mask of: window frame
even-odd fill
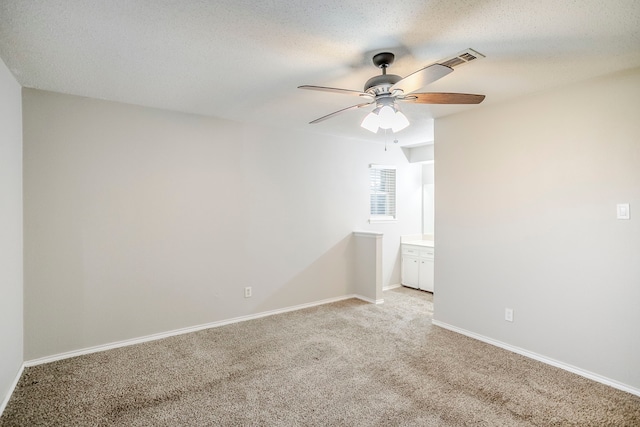
[[[397,223],[397,167],[394,165],[387,165],[369,164],[369,223]],[[376,196],[378,197],[383,196],[384,201],[383,204],[384,213],[382,214],[373,212],[380,209],[380,205],[378,201],[378,206],[374,205],[373,201]],[[391,175],[393,182],[388,182]]]

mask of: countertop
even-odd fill
[[[421,246],[426,247],[434,247],[434,241],[432,240],[411,240],[413,241],[408,241],[402,242],[402,244],[409,245]]]

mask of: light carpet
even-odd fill
[[[0,421],[0,426],[467,426],[640,426],[640,398],[524,357],[431,325],[432,297],[427,293],[400,287],[384,293],[385,303],[377,306],[353,299],[55,362],[26,369]]]

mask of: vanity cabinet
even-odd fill
[[[401,281],[402,285],[431,292],[434,292],[434,248],[426,246],[409,244],[402,244],[401,277]]]

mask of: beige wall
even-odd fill
[[[420,232],[420,165],[410,165],[398,147],[385,152],[381,145],[250,126],[228,121],[26,89],[24,93],[25,301],[25,356],[27,360],[143,336],[336,297],[354,292],[352,230],[368,230],[385,232],[384,284],[399,283],[398,257],[399,235]],[[398,164],[399,202],[402,217],[398,225],[368,225],[368,163]],[[253,286],[253,298],[244,299],[243,287]]]
[[[1,405],[8,393],[23,361],[23,250],[22,225],[22,132],[21,91],[20,86],[0,59],[0,413],[2,409]]]
[[[562,362],[640,390],[640,388],[640,228],[640,70],[637,69],[496,106],[483,108],[439,120],[436,124],[436,203],[435,320]],[[631,221],[616,220],[617,203],[631,203]],[[514,308],[514,323],[504,321],[505,307]]]

